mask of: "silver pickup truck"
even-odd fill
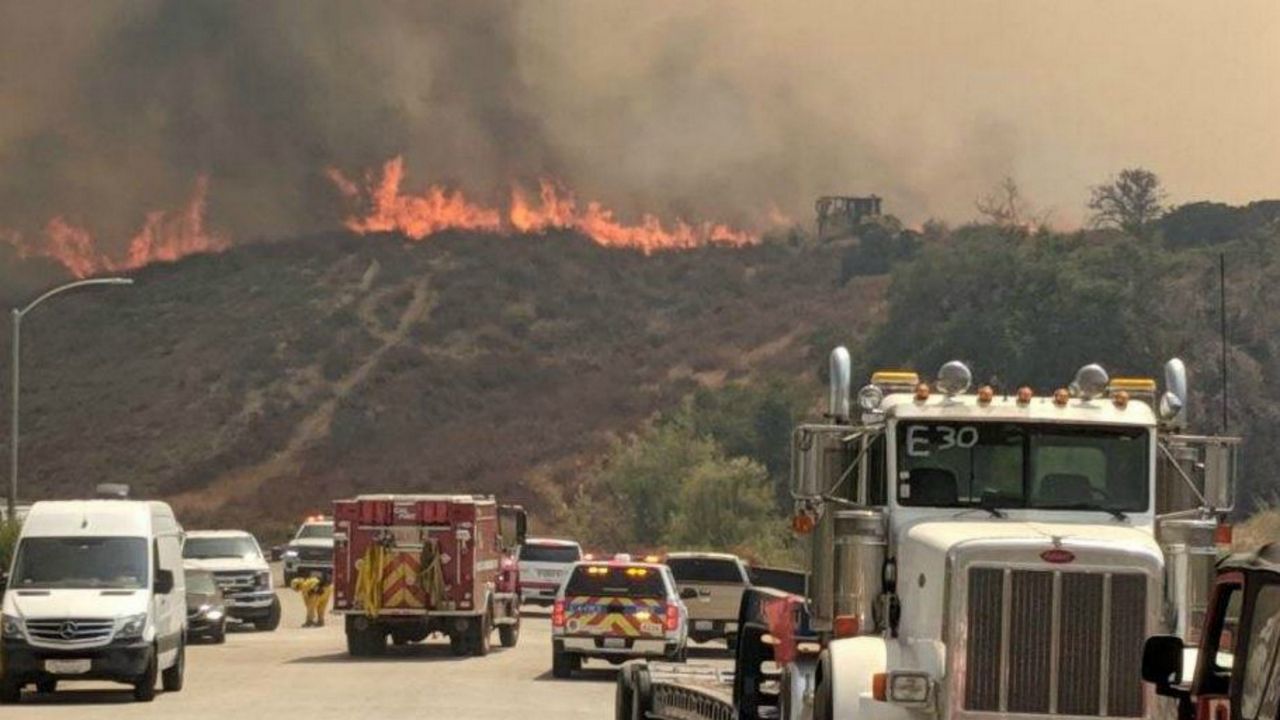
[[[730,650],[735,649],[738,631],[738,614],[743,593],[750,583],[747,567],[737,556],[719,553],[677,552],[667,554],[665,562],[671,569],[682,597],[688,609],[690,622],[689,637],[696,642],[703,643],[717,639],[725,640]]]

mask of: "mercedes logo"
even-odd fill
[[[60,628],[60,636],[65,640],[71,640],[76,636],[78,628],[74,621],[67,621],[62,624]]]

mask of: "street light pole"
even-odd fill
[[[76,281],[52,289],[37,298],[22,309],[12,308],[12,339],[11,343],[12,355],[11,363],[12,369],[11,386],[12,394],[11,409],[10,484],[7,499],[7,518],[13,520],[16,516],[19,458],[19,435],[20,361],[21,323],[24,316],[44,301],[63,292],[77,288],[93,285],[133,285],[133,279],[118,277],[111,277]]]

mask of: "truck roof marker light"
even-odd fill
[[[1128,392],[1123,390],[1119,390],[1112,393],[1112,401],[1115,407],[1121,410],[1125,410],[1130,400],[1130,396]]]
[[[949,397],[963,393],[970,387],[972,380],[972,373],[966,364],[958,360],[954,360],[946,363],[940,368],[936,382],[938,389]]]
[[[873,372],[871,379],[871,384],[892,389],[902,388],[909,389],[920,383],[918,374],[914,371],[898,370],[881,370]]]
[[[1058,388],[1053,395],[1053,401],[1056,406],[1060,407],[1064,407],[1067,405],[1070,398],[1070,394],[1068,390],[1064,388]]]
[[[792,528],[794,532],[800,535],[806,535],[812,532],[816,524],[814,518],[808,512],[800,512],[792,517]]]
[[[1156,382],[1153,378],[1130,377],[1117,377],[1111,379],[1109,387],[1112,391],[1121,390],[1132,392],[1154,394],[1157,388]]]
[[[928,384],[923,382],[917,384],[914,391],[914,398],[917,403],[922,403],[928,400],[931,391]]]
[[[989,405],[992,401],[994,397],[994,389],[989,385],[984,385],[977,390],[977,400],[980,405]]]
[[[1225,549],[1230,549],[1233,542],[1233,526],[1226,523],[1219,523],[1214,530],[1214,540],[1215,544]]]
[[[834,618],[833,625],[833,632],[836,638],[845,638],[854,637],[858,635],[860,631],[860,620],[858,616],[854,615],[841,615]]]
[[[1016,397],[1018,405],[1029,405],[1034,396],[1033,390],[1028,386],[1021,386],[1017,391]]]

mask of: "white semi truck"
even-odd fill
[[[618,717],[903,720],[931,717],[979,720],[1040,716],[1071,718],[1156,718],[1170,709],[1141,683],[1142,646],[1147,635],[1171,631],[1193,642],[1212,583],[1217,547],[1228,540],[1238,439],[1184,434],[1188,384],[1181,360],[1166,364],[1164,392],[1147,378],[1112,378],[1098,365],[1085,365],[1068,385],[1047,395],[1024,388],[971,387],[971,371],[961,362],[946,363],[930,383],[907,371],[878,372],[851,398],[849,353],[838,347],[831,357],[831,397],[827,422],[796,427],[793,438],[794,529],[809,539],[809,579],[804,597],[761,589],[744,595],[734,674],[649,664],[627,666],[619,676]]]

